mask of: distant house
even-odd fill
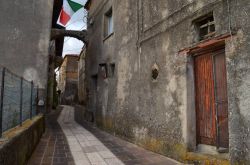
[[[77,96],[78,92],[77,90],[78,78],[78,55],[66,55],[64,58],[63,62],[59,70],[58,89],[60,92],[60,100],[61,104],[71,104],[75,101],[77,100]]]

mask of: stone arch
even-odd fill
[[[54,40],[58,38],[65,37],[72,37],[80,40],[85,44],[87,44],[87,31],[85,30],[80,31],[70,30],[60,29],[56,29],[52,28],[51,33],[51,40]]]

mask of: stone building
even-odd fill
[[[84,104],[86,104],[86,93],[85,76],[85,56],[86,50],[84,47],[83,50],[81,52],[79,56],[78,65],[78,99],[79,103],[83,105]]]
[[[168,0],[97,0],[89,0],[84,7],[89,11],[88,30],[88,44],[86,50],[86,79],[89,92],[87,109],[93,112],[96,124],[100,127],[116,134],[144,147],[182,161],[195,161],[200,162],[205,161],[216,164],[227,163],[228,159],[233,164],[250,164],[250,115],[249,111],[250,101],[250,89],[249,91],[250,73],[249,65],[250,59],[249,53],[250,33],[250,0],[178,0],[174,1]]]
[[[60,100],[61,104],[72,104],[77,101],[77,97],[78,93],[77,89],[78,79],[78,55],[66,55],[59,69],[59,73],[58,88],[60,91]]]
[[[34,85],[39,87],[41,90],[39,93],[41,99],[46,99],[46,89],[48,77],[49,46],[50,38],[50,34],[52,21],[53,7],[53,1],[48,1],[38,0],[33,2],[27,1],[0,1],[0,11],[1,15],[0,20],[0,32],[1,36],[0,41],[0,65],[7,67],[7,68],[18,75],[23,77],[28,80],[34,80]]]

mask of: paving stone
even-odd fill
[[[109,165],[105,162],[98,162],[96,163],[91,163],[91,165]]]
[[[101,157],[105,159],[110,158],[115,158],[116,157],[112,152],[108,151],[101,151],[97,153],[100,155],[101,155]]]
[[[107,158],[109,159],[105,159],[105,162],[109,165],[123,165],[123,164],[119,159],[115,158]]]
[[[77,160],[76,162],[75,160],[75,165],[91,165],[91,163],[87,160]]]
[[[181,164],[173,160],[163,156],[146,150],[135,145],[113,136],[94,127],[88,124],[80,125],[74,121],[74,111],[73,107],[67,106],[63,106],[63,109],[57,121],[54,116],[53,125],[45,125],[48,127],[46,132],[40,142],[37,148],[29,162],[29,165],[43,164],[58,165],[119,165],[176,165]]]
[[[90,153],[97,152],[96,148],[95,147],[85,146],[87,147],[83,147],[83,151],[86,153]]]
[[[74,160],[87,160],[88,162],[88,159],[84,153],[82,152],[72,152],[72,157],[73,155]]]
[[[107,151],[108,150],[107,147],[106,147],[103,145],[99,145],[94,147],[98,150],[96,151]]]
[[[104,162],[104,159],[97,153],[87,153],[87,157],[88,157],[91,163]]]
[[[71,151],[74,152],[78,152],[82,151],[81,145],[80,147],[79,144],[73,144],[75,145],[71,145],[69,146]]]

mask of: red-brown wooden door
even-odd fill
[[[214,91],[213,70],[213,58],[211,53],[207,53],[207,54],[200,55],[195,57],[194,61],[195,67],[195,83],[196,89],[195,87],[196,93],[196,110],[197,142],[199,144],[217,145],[216,144],[216,117],[215,102]]]
[[[224,50],[220,50],[222,51],[218,51],[214,52],[213,56],[214,64],[214,72],[215,92],[215,105],[217,112],[217,121],[218,137],[217,135],[218,141],[218,147],[221,147],[228,148],[229,142],[228,123],[228,106],[227,87],[227,82],[226,67],[225,54]]]
[[[226,70],[225,59],[225,55],[223,51],[216,51],[204,53],[194,57],[195,73],[196,107],[196,118],[197,140],[197,144],[206,144],[221,147],[228,148],[228,126],[227,95]]]

